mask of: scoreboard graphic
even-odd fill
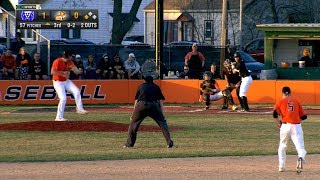
[[[81,10],[75,9],[62,9],[58,10],[54,9],[42,10],[39,5],[22,5],[17,5],[16,14],[16,25],[17,29],[99,29],[99,17],[97,9],[85,9]]]

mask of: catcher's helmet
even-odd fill
[[[212,73],[208,71],[206,71],[205,73],[204,71],[203,78],[205,81],[205,78],[207,75],[210,80],[212,76]]]
[[[227,59],[225,60],[223,65],[225,66],[223,67],[229,67],[231,64],[231,60],[229,59]]]

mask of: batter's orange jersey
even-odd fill
[[[274,108],[282,117],[282,122],[285,122],[293,124],[298,124],[301,122],[301,118],[299,118],[305,115],[307,115],[306,114],[300,103],[297,100],[290,97],[286,98],[285,98],[279,101],[275,104]]]
[[[54,60],[52,67],[52,70],[61,71],[70,71],[73,66],[75,66],[72,60],[68,60],[67,62],[64,62],[63,58],[56,58],[58,59]],[[58,75],[53,75],[53,80],[64,81],[68,80],[65,77]]]

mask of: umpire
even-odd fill
[[[128,132],[128,138],[126,143],[123,148],[133,147],[136,141],[137,136],[137,132],[142,121],[148,116],[155,120],[158,125],[159,125],[167,143],[167,148],[172,148],[174,143],[171,139],[169,130],[166,119],[163,114],[163,100],[165,99],[159,86],[154,83],[152,75],[144,77],[145,82],[139,86],[135,96],[135,101],[133,113],[131,117]]]

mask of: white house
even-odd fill
[[[220,45],[222,15],[222,0],[212,0],[208,1],[204,0],[164,0],[164,43],[169,43],[173,41],[192,41],[205,42],[214,45]],[[228,0],[228,38],[230,45],[239,45],[239,11],[240,5],[239,0]],[[155,34],[155,1],[146,6],[144,10],[145,16],[145,31],[146,43],[154,44],[154,38],[150,38]],[[243,0],[245,5],[249,0]]]
[[[23,0],[20,4],[40,4],[42,9],[98,9],[99,15],[99,29],[87,29],[75,30],[71,29],[67,30],[60,30],[44,29],[38,31],[44,36],[49,39],[74,38],[78,38],[85,39],[91,41],[95,43],[105,42],[109,42],[111,38],[113,5],[114,0]],[[137,20],[133,25],[132,29],[128,32],[126,36],[139,35],[143,36],[144,32],[144,16],[143,9],[153,0],[142,0],[140,8],[136,16]],[[123,0],[122,14],[129,13],[132,5],[134,1]],[[35,35],[29,30],[22,30],[26,32],[25,34],[27,43],[35,42]]]

